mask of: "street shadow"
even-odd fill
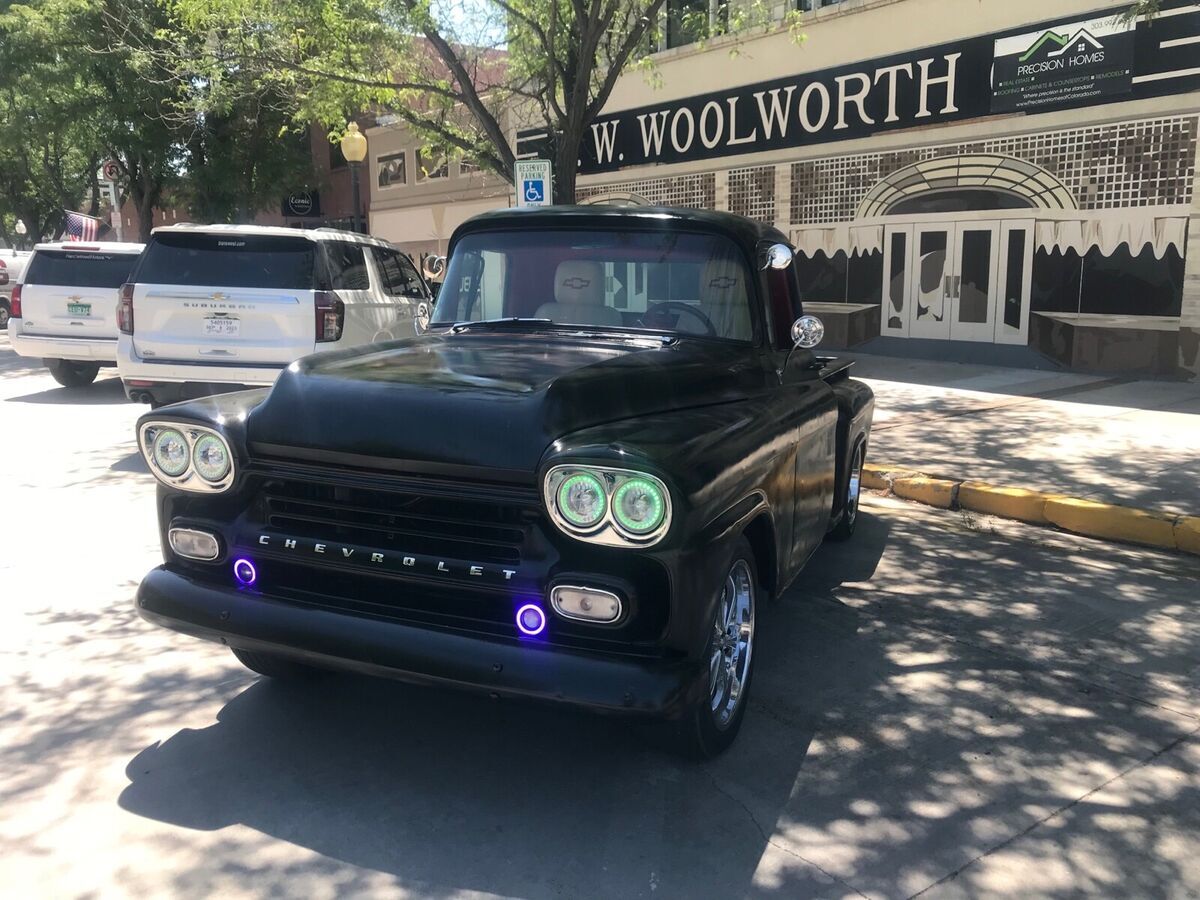
[[[0,332],[0,375],[7,376],[16,376],[31,373],[44,367],[41,359],[22,357],[14,351],[9,343],[6,332]]]
[[[21,396],[7,398],[7,402],[14,402],[44,404],[94,405],[116,405],[128,403],[120,378],[114,376],[106,377],[102,374],[94,383],[80,387],[59,387]]]
[[[391,873],[405,887],[434,897],[473,891],[528,897],[593,896],[730,896],[746,894],[806,758],[808,745],[824,719],[847,717],[856,698],[837,687],[838,657],[854,657],[865,672],[881,673],[876,646],[857,644],[858,614],[836,603],[817,604],[795,593],[763,611],[756,682],[743,732],[733,749],[715,761],[699,764],[673,757],[651,733],[618,719],[344,675],[303,687],[259,681],[224,706],[207,729],[184,730],[142,751],[128,765],[129,786],[118,801],[129,812],[182,827],[212,831],[238,823],[366,870]],[[782,896],[819,893],[833,881],[804,866],[767,894]],[[773,696],[781,685],[791,685],[785,714],[756,699]],[[753,798],[739,797],[745,771],[754,771]],[[865,532],[877,531],[879,552],[886,532],[867,518]],[[340,880],[341,893],[367,885]],[[855,689],[871,689],[861,678]]]

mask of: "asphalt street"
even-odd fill
[[[821,549],[799,583],[760,616],[757,671],[745,728],[731,752],[705,765],[678,761],[621,721],[345,675],[303,690],[269,683],[244,670],[225,649],[153,628],[136,617],[131,601],[138,579],[158,561],[153,482],[137,455],[132,425],[143,408],[126,403],[114,377],[82,390],[61,389],[40,367],[14,356],[0,335],[0,419],[5,475],[0,507],[0,895],[27,897],[454,897],[605,898],[1114,896],[1189,897],[1200,895],[1200,706],[1197,702],[1200,560],[872,498],[854,542]]]

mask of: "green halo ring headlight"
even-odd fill
[[[663,521],[666,513],[666,503],[662,488],[656,483],[646,478],[635,477],[624,481],[614,494],[613,501],[613,513],[621,528],[632,534],[639,535],[650,533],[659,527]]]
[[[205,433],[198,438],[193,449],[192,460],[198,474],[205,480],[209,482],[220,482],[228,473],[231,466],[231,455],[229,449],[224,440],[214,434]]]
[[[559,485],[556,495],[556,504],[561,515],[573,526],[580,528],[588,528],[599,524],[607,511],[607,495],[603,484],[599,477],[589,472],[578,471],[567,476]]]
[[[190,461],[188,444],[182,432],[172,428],[164,428],[154,435],[152,446],[152,456],[155,463],[163,473],[171,477],[181,476],[188,468]]]

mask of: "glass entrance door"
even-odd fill
[[[889,226],[885,244],[882,334],[920,338],[991,342],[997,340],[997,321],[1003,313],[999,266],[1001,249],[1001,223],[971,221]],[[899,255],[907,250],[903,264]]]
[[[995,314],[999,296],[997,277],[999,232],[999,223],[958,223],[955,228],[954,250],[947,285],[950,303],[950,339],[990,342],[995,341]]]

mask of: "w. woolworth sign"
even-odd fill
[[[615,171],[626,167],[709,159],[846,140],[894,130],[1025,110],[1041,111],[1194,90],[1199,80],[1194,69],[1166,77],[1163,72],[1179,66],[1158,40],[1137,40],[1148,24],[1120,24],[1115,17],[1128,7],[1113,7],[1076,20],[1056,20],[837,67],[603,115],[593,123],[580,151],[579,170],[582,175]],[[1174,24],[1200,17],[1189,13],[1154,22],[1156,33]],[[518,141],[518,153],[534,152],[537,142],[531,132]],[[1178,0],[1165,0],[1164,10],[1179,5]]]

